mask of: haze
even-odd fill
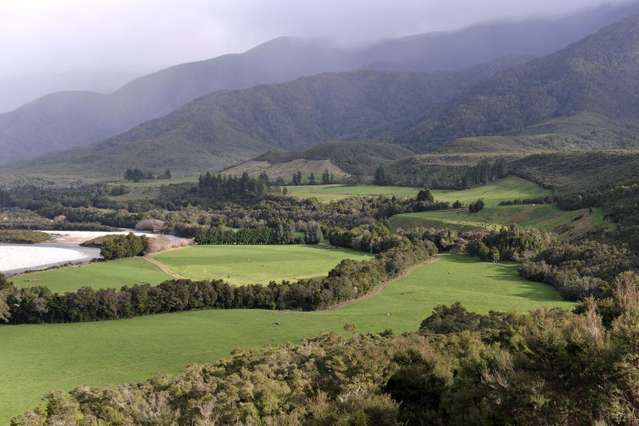
[[[0,111],[12,109],[31,99],[53,91],[72,89],[83,89],[109,92],[135,76],[175,64],[213,57],[225,53],[242,51],[281,35],[330,38],[342,44],[360,44],[379,39],[411,34],[454,29],[485,21],[556,16],[599,5],[624,2],[620,0],[563,0],[550,6],[547,1],[477,0],[336,0],[311,1],[289,0],[135,0],[54,0],[3,0],[0,4],[0,52]]]

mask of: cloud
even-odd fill
[[[89,0],[0,0],[0,75],[36,74],[74,69],[108,69],[148,71],[160,67],[245,50],[259,43],[281,35],[328,37],[347,43],[359,43],[382,38],[463,27],[480,21],[533,16],[559,15],[600,4],[605,0],[563,0],[550,6],[546,0],[515,1],[511,0]],[[617,4],[623,0],[610,0]]]

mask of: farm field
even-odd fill
[[[367,254],[350,250],[320,246],[291,245],[283,246],[192,246],[157,254],[148,259],[141,257],[94,263],[78,266],[68,266],[44,271],[25,273],[11,278],[18,287],[45,286],[55,292],[64,292],[73,291],[83,287],[90,287],[96,289],[113,288],[142,283],[157,284],[168,279],[181,277],[199,280],[218,278],[224,279],[233,284],[266,283],[272,280],[294,280],[325,275],[329,271],[343,259],[363,260],[369,258]]]
[[[312,313],[280,311],[244,310],[212,310],[142,317],[126,320],[84,323],[13,326],[0,326],[0,372],[0,424],[5,424],[9,418],[35,406],[46,392],[57,389],[68,389],[81,384],[95,385],[138,381],[162,373],[175,373],[189,363],[211,361],[228,355],[232,350],[295,342],[327,332],[345,333],[344,324],[354,324],[357,332],[378,332],[391,328],[395,333],[414,331],[435,306],[460,301],[471,310],[484,313],[490,310],[523,311],[541,307],[571,308],[572,304],[561,301],[555,290],[549,286],[525,281],[518,276],[515,264],[482,263],[467,257],[444,255],[437,262],[417,268],[409,275],[392,283],[380,293],[338,309]]]
[[[164,273],[156,266],[142,258],[128,258],[104,262],[99,262],[76,266],[69,266],[43,271],[26,273],[12,277],[11,280],[19,287],[46,286],[53,292],[63,293],[76,290],[82,287],[90,287],[95,289],[114,288],[119,288],[123,286],[143,283],[156,284],[172,278]]]
[[[505,225],[515,224],[525,227],[536,228],[549,231],[556,231],[562,233],[584,231],[603,224],[603,214],[601,209],[593,209],[592,213],[587,209],[572,211],[564,211],[553,205],[506,206],[490,208],[486,208],[478,213],[471,214],[465,209],[401,214],[390,218],[390,224],[393,229],[403,228],[408,229],[417,226],[423,226],[444,225],[461,230],[476,228],[483,228],[492,229]]]
[[[415,197],[421,188],[389,186],[365,185],[350,185],[334,184],[332,185],[313,185],[291,186],[286,187],[289,195],[302,199],[315,198],[322,202],[329,202],[348,198],[364,196],[377,196],[382,195],[390,197],[395,196],[401,198]]]
[[[517,199],[529,199],[538,198],[550,195],[549,191],[534,183],[514,176],[509,176],[501,180],[477,187],[462,191],[446,190],[433,190],[436,201],[446,201],[452,203],[458,200],[465,204],[481,198],[485,201],[487,207],[494,207],[501,201],[507,201]],[[380,195],[407,198],[416,196],[420,188],[390,186],[364,185],[341,185],[319,185],[287,186],[288,194],[300,198],[310,198],[314,197],[323,202],[328,202],[358,196],[376,196]]]
[[[502,201],[509,201],[519,199],[531,199],[542,198],[552,193],[535,183],[515,176],[509,176],[500,180],[484,185],[465,190],[458,191],[450,190],[439,190],[433,191],[436,201],[446,201],[451,203],[459,201],[466,205],[479,199],[484,200],[486,208],[495,207]]]
[[[139,182],[125,181],[127,180],[111,182],[108,187],[111,188],[122,186],[126,187],[129,192],[125,194],[116,196],[112,196],[113,199],[121,201],[129,201],[149,199],[156,197],[159,194],[160,186],[187,183],[195,183],[199,180],[197,176],[188,176],[184,177],[178,177],[170,179],[159,179],[143,180]]]
[[[355,251],[324,246],[296,245],[258,245],[252,246],[213,245],[209,246],[192,246],[181,249],[162,252],[152,257],[167,266],[178,275],[197,280],[202,279],[221,278],[233,284],[244,284],[267,283],[272,280],[295,280],[325,275],[343,259],[365,260],[371,256]]]

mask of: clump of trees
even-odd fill
[[[362,251],[373,253],[379,253],[388,250],[401,244],[403,238],[398,235],[394,234],[385,226],[380,223],[376,223],[373,225],[363,225],[352,229],[336,228],[329,229],[328,234],[328,239],[331,245]]]
[[[546,283],[555,287],[566,300],[579,300],[589,296],[604,297],[610,295],[612,282],[623,272],[638,269],[639,263],[635,255],[624,247],[595,241],[586,241],[576,244],[566,243],[548,248],[520,266],[520,274],[527,279]]]
[[[155,174],[150,171],[144,171],[140,169],[136,168],[128,168],[125,172],[123,177],[126,180],[135,182],[139,182],[143,180],[164,179],[171,179],[172,175],[171,171],[168,169],[164,172],[160,174]]]
[[[214,175],[207,173],[199,177],[197,189],[198,195],[217,200],[223,200],[230,201],[238,199],[258,199],[263,197],[269,189],[269,184],[268,176],[264,174],[257,178],[249,177],[248,173],[243,173],[240,177],[234,176],[219,175]]]
[[[142,256],[148,249],[148,240],[146,236],[137,236],[131,232],[126,235],[113,235],[104,237],[100,242],[100,252],[102,257],[106,260],[110,260],[129,257]]]
[[[291,226],[287,223],[280,223],[269,226],[260,226],[253,228],[244,228],[236,229],[220,226],[211,226],[196,233],[195,238],[195,242],[199,244],[208,245],[241,244],[239,245],[278,244],[298,244],[304,241],[302,238],[295,235]]]
[[[556,239],[552,234],[542,231],[534,229],[524,229],[514,225],[509,227],[505,227],[499,230],[483,234],[479,233],[471,235],[465,249],[467,254],[471,256],[477,257],[484,261],[498,261],[502,260],[517,261],[522,261],[531,258],[536,255],[541,251],[557,243]]]

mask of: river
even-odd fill
[[[39,244],[16,244],[0,243],[0,272],[8,276],[28,271],[39,270],[62,265],[87,263],[100,258],[100,250],[96,248],[82,247],[82,243],[104,235],[125,234],[133,232],[137,235],[145,235],[151,238],[159,237],[160,235],[128,230],[113,232],[75,231],[43,231],[54,236],[50,242]],[[167,235],[161,237],[178,242],[179,238]]]

